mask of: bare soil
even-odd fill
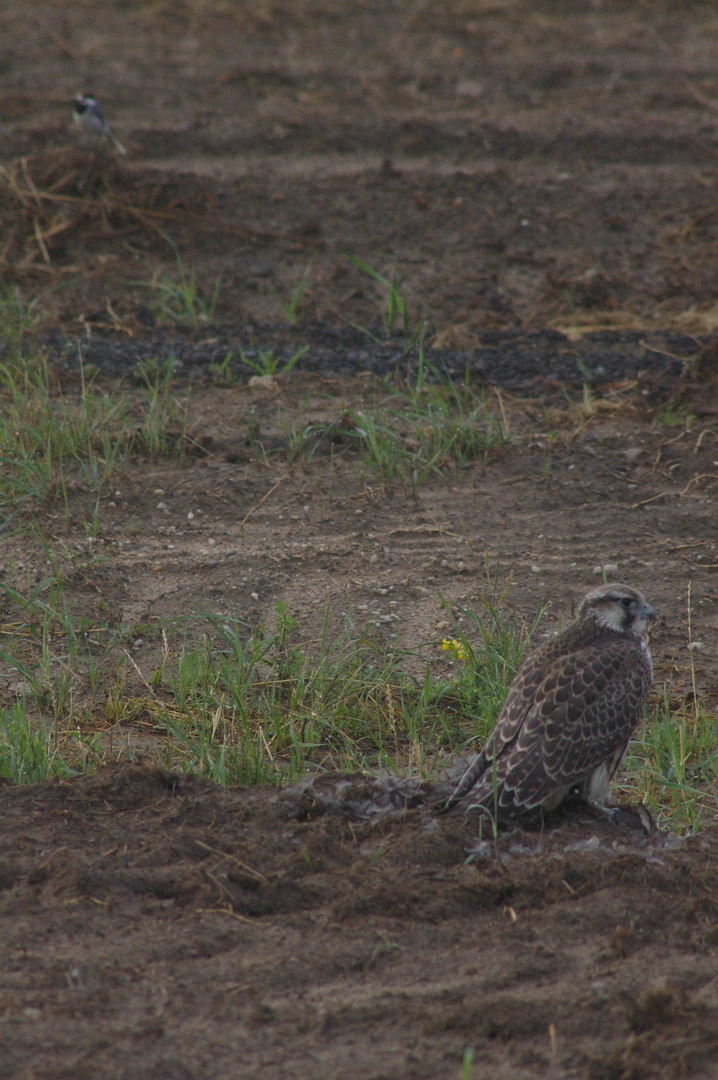
[[[146,5],[66,3],[0,6],[1,273],[47,311],[43,332],[68,393],[79,392],[77,349],[109,379],[128,376],[139,356],[175,354],[183,363],[194,451],[181,461],[135,461],[100,501],[97,540],[86,539],[96,500],[78,486],[65,512],[42,519],[51,542],[63,550],[66,596],[87,618],[135,628],[130,649],[140,672],[157,666],[160,625],[195,613],[223,611],[256,626],[286,600],[307,643],[317,637],[327,603],[338,627],[349,608],[399,647],[442,639],[448,603],[480,602],[495,576],[508,590],[503,610],[530,619],[548,602],[540,634],[565,621],[601,566],[642,589],[661,615],[652,639],[657,685],[676,697],[716,702],[718,594],[715,512],[718,382],[715,346],[716,144],[715,9],[705,4],[269,3]],[[225,790],[150,768],[123,764],[73,782],[0,789],[0,1077],[458,1077],[469,1047],[475,1049],[470,1077],[584,1077],[617,1080],[714,1076],[718,1045],[716,833],[642,835],[580,814],[476,850],[477,823],[460,815],[436,818],[420,785],[388,810],[365,779],[320,778],[309,791]],[[375,480],[348,447],[321,446],[309,462],[288,461],[282,431],[295,422],[335,422],[375,391],[377,375],[401,375],[417,360],[401,333],[381,326],[386,296],[346,255],[396,277],[415,322],[426,321],[429,358],[486,386],[487,403],[507,420],[514,441],[481,461],[410,491]],[[176,253],[208,299],[221,273],[216,313],[200,330],[161,322],[146,284],[158,272],[177,273]],[[72,142],[68,100],[84,89],[95,91],[130,153],[125,163]],[[44,553],[22,536],[2,535],[3,582],[16,587],[45,577]],[[293,351],[310,346],[292,374],[249,387],[238,349]],[[218,389],[208,368],[231,350],[235,384]],[[309,265],[297,326],[282,311]],[[594,387],[594,403],[581,406],[582,383]],[[125,744],[141,746],[141,733],[125,730]],[[3,701],[20,691],[5,678]],[[449,662],[436,646],[435,671]]]
[[[593,821],[568,823],[546,835],[518,834],[468,866],[464,862],[477,837],[461,815],[440,821],[416,807],[397,820],[364,820],[323,801],[258,791],[227,790],[166,774],[125,767],[71,784],[2,789],[3,1076],[211,1077],[275,1075],[293,1077],[459,1077],[466,1047],[476,1048],[472,1075],[531,1078],[537,1075],[603,1077],[713,1076],[716,1050],[716,835],[642,839]]]

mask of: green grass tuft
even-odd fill
[[[667,684],[658,705],[650,710],[638,735],[630,744],[622,771],[632,796],[645,803],[655,817],[659,828],[687,828],[695,833],[706,820],[714,819],[718,808],[718,716],[700,703],[688,706],[682,699],[676,707],[671,701]]]
[[[257,349],[253,357],[240,348],[240,358],[242,363],[257,375],[262,376],[269,376],[277,374],[286,374],[292,370],[300,359],[307,352],[308,346],[303,346],[296,350],[294,354],[287,360],[283,360],[281,356],[276,355],[272,349],[265,350]]]
[[[208,324],[213,319],[219,296],[221,281],[221,274],[216,280],[209,296],[200,288],[194,272],[186,268],[174,244],[166,237],[175,251],[175,274],[171,275],[159,270],[150,281],[134,281],[130,283],[149,290],[149,305],[161,322],[185,324],[195,329]]]
[[[125,458],[132,440],[131,432],[122,422],[122,402],[111,398],[97,389],[92,381],[83,378],[77,392],[71,395],[63,391],[43,354],[37,353],[20,361],[0,364],[0,525],[6,525],[22,506],[33,508],[40,503],[53,500],[61,495],[66,499],[69,481],[74,479],[98,491],[104,486],[114,467]]]
[[[349,417],[354,426],[354,435],[366,466],[380,479],[401,481],[413,489],[430,478],[448,469],[465,468],[477,459],[483,458],[490,449],[502,446],[508,441],[508,435],[500,419],[488,409],[484,399],[472,389],[467,379],[458,384],[426,362],[422,348],[420,348],[418,375],[377,407],[350,412]]]
[[[55,744],[53,736],[40,725],[29,720],[23,701],[18,701],[8,708],[0,707],[0,777],[19,783],[36,783],[49,780],[55,777],[68,777],[74,775],[76,771],[65,759]]]

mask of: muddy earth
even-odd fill
[[[718,10],[708,3],[393,1],[0,4],[0,272],[3,286],[36,301],[32,327],[68,395],[90,375],[131,393],[138,360],[172,361],[193,448],[184,458],[133,461],[99,501],[81,486],[68,492],[68,511],[41,517],[48,543],[61,546],[66,596],[72,610],[127,627],[135,693],[156,666],[162,625],[211,610],[257,625],[285,600],[305,641],[317,640],[327,604],[337,628],[350,609],[395,648],[434,644],[433,670],[442,672],[448,605],[477,604],[499,583],[505,610],[551,633],[605,571],[642,589],[661,615],[652,637],[657,695],[714,709],[718,695],[717,416]],[[399,1078],[655,1080],[716,1076],[718,1056],[718,837],[707,813],[693,836],[651,808],[660,828],[651,836],[580,813],[486,843],[470,815],[435,816],[427,784],[322,774],[292,789],[224,789],[141,762],[147,738],[130,728],[116,738],[136,758],[66,782],[0,788],[0,1078]],[[411,488],[374,478],[356,454],[321,444],[308,460],[287,453],[289,427],[334,424],[417,369],[420,349],[433,366],[478,388],[511,437],[480,460]],[[7,529],[0,539],[3,583],[16,589],[47,574],[46,551],[27,534]],[[85,143],[71,126],[71,100],[80,90],[97,94],[128,157]],[[278,377],[248,383],[268,357],[277,361]],[[3,704],[20,691],[3,669]]]

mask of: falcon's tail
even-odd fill
[[[453,808],[475,785],[486,770],[488,764],[483,750],[466,771],[454,791],[446,802],[443,807],[443,811],[447,812]]]

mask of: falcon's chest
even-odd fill
[[[650,648],[646,640],[642,637],[640,637],[640,647],[644,654],[648,664],[651,675],[651,679],[653,676],[653,668],[652,657],[651,653]]]

